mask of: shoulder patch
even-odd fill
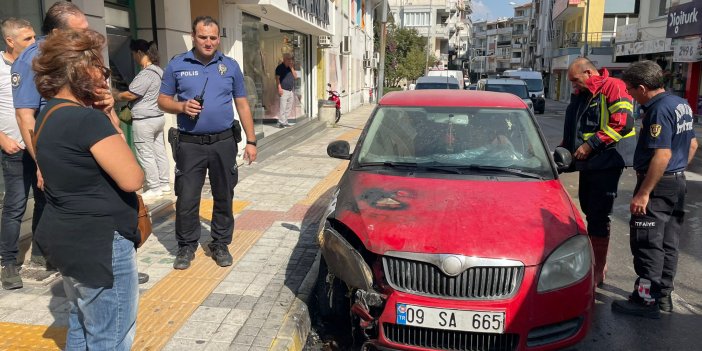
[[[17,88],[19,85],[21,80],[21,76],[19,73],[15,72],[16,73],[12,73],[11,78],[11,84],[13,88]]]
[[[662,128],[662,126],[658,124],[652,124],[650,127],[650,133],[651,137],[656,138],[660,135]]]

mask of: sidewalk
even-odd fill
[[[236,220],[234,238],[229,250],[234,257],[234,265],[224,268],[218,267],[210,257],[205,245],[210,241],[209,226],[212,210],[212,202],[208,187],[204,188],[200,211],[202,235],[196,257],[188,270],[176,271],[171,268],[178,247],[174,237],[173,203],[166,198],[149,208],[155,214],[154,233],[137,254],[139,271],[150,275],[150,281],[140,286],[140,301],[134,350],[301,350],[311,326],[305,302],[313,287],[317,274],[318,249],[316,239],[319,222],[333,190],[348,163],[326,156],[326,146],[331,140],[344,139],[355,143],[374,105],[365,105],[344,115],[338,128],[328,128],[287,150],[252,165],[241,166],[239,182],[235,190],[234,210]],[[59,278],[47,285],[26,285],[22,290],[0,291],[0,350],[58,350],[64,346],[68,304]]]

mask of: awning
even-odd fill
[[[243,11],[257,17],[270,21],[275,27],[286,30],[294,30],[302,33],[316,35],[332,35],[332,27],[328,24],[324,24],[319,16],[308,12],[298,5],[294,5],[295,1],[288,2],[287,0],[226,0],[226,3],[235,4],[239,6]],[[333,5],[328,10],[333,11]],[[331,12],[326,15],[331,16]]]

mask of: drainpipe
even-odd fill
[[[381,24],[381,28],[379,48],[380,52],[379,62],[378,83],[377,85],[378,89],[377,94],[376,101],[380,101],[383,95],[384,82],[385,76],[385,53],[386,49],[387,21],[387,11],[388,5],[387,0],[382,0]]]
[[[589,49],[588,46],[588,30],[589,16],[590,0],[586,0],[586,10],[585,29],[584,48],[583,57],[587,58]]]

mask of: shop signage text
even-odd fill
[[[695,62],[702,61],[702,39],[698,38],[692,39],[676,39],[673,46],[673,62]]]
[[[635,42],[638,38],[638,23],[633,23],[635,24],[631,24],[624,26],[623,30],[618,30],[616,34],[615,41],[617,43],[631,42]]]
[[[672,7],[669,11],[668,16],[666,36],[668,38],[674,38],[702,34],[702,20],[699,15],[699,11],[702,7],[702,0],[696,0],[691,2]]]
[[[669,38],[665,39],[659,39],[629,43],[617,44],[615,48],[615,56],[636,55],[655,53],[668,52],[672,51],[671,43],[672,39]]]

